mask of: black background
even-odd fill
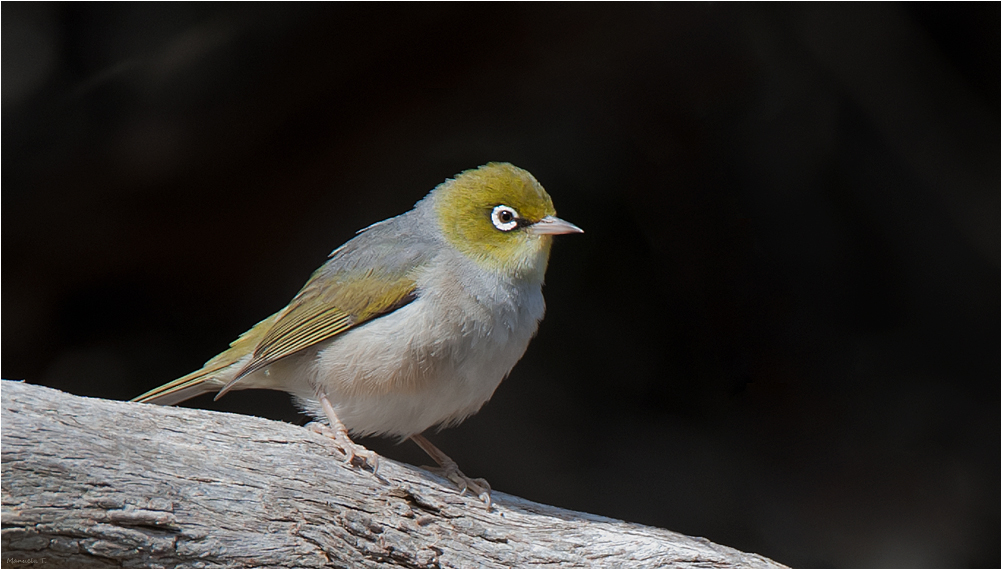
[[[2,9],[3,375],[90,396],[126,399],[200,366],[237,335],[287,303],[329,252],[367,224],[403,212],[443,179],[489,161],[509,161],[530,170],[552,194],[559,214],[588,232],[556,239],[547,280],[548,315],[525,357],[479,415],[432,438],[472,476],[485,476],[498,491],[696,535],[797,566],[999,566],[999,360],[1000,4],[405,4],[4,4]],[[268,392],[242,392],[189,404],[302,422],[287,398]],[[364,440],[385,455],[420,464],[429,462],[410,444]]]

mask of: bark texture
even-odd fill
[[[424,470],[383,458],[378,475],[346,466],[331,442],[305,428],[250,416],[78,397],[40,386],[4,381],[2,385],[2,546],[4,567],[530,567],[539,566],[636,567],[692,566],[709,567],[782,567],[769,559],[669,531],[539,504],[494,491],[495,510],[488,513],[476,497],[462,496],[447,481]]]

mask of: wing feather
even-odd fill
[[[393,219],[373,226],[334,252],[331,260],[315,273],[289,306],[281,312],[255,347],[252,358],[231,381],[226,384],[216,397],[220,397],[242,379],[284,358],[405,306],[417,298],[416,275],[428,258],[428,247],[405,247],[407,240],[396,231]]]
[[[217,399],[249,375],[263,369],[280,360],[405,306],[419,297],[416,279],[431,257],[434,247],[423,232],[414,231],[415,226],[429,222],[413,211],[370,226],[332,253],[329,260],[315,273],[287,307],[257,324],[231,344],[230,348],[212,359],[201,369],[139,396],[135,401],[171,404],[222,387],[216,395]],[[245,359],[246,363],[234,377],[226,369]]]

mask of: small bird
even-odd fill
[[[556,217],[550,196],[529,172],[507,163],[489,163],[441,183],[406,213],[371,225],[333,252],[286,307],[256,325],[198,370],[146,393],[132,401],[170,405],[213,391],[217,399],[232,389],[273,389],[291,393],[305,412],[330,424],[312,423],[309,427],[333,439],[350,465],[357,458],[377,471],[378,455],[351,440],[349,435],[378,435],[412,440],[440,465],[439,471],[463,491],[472,490],[491,509],[490,488],[485,480],[466,477],[454,462],[421,434],[428,428],[454,426],[479,410],[523,355],[545,312],[542,287],[553,235],[583,232],[579,227]]]

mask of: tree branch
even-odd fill
[[[557,566],[626,567],[700,566],[782,567],[771,560],[665,530],[547,506],[495,491],[495,510],[487,512],[477,497],[461,496],[448,482],[424,470],[383,458],[378,479],[369,472],[346,467],[327,439],[301,427],[249,416],[78,397],[40,386],[2,381],[2,547],[5,567],[75,567],[168,566],[191,567],[506,567]]]

